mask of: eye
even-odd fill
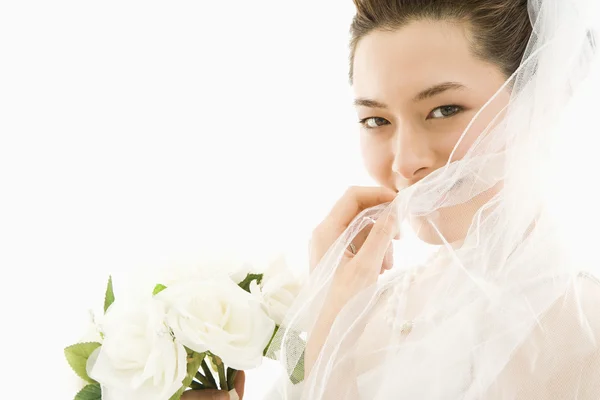
[[[452,105],[448,105],[446,106],[442,106],[435,109],[430,112],[426,119],[438,119],[447,118],[452,116],[458,113],[464,109],[460,106]]]
[[[374,129],[380,127],[384,125],[388,125],[390,123],[385,118],[377,117],[370,117],[362,119],[358,122],[367,129]]]

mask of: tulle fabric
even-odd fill
[[[512,92],[510,103],[497,115],[460,161],[454,161],[398,194],[394,202],[367,210],[358,216],[322,259],[288,313],[269,350],[269,355],[279,360],[283,373],[269,399],[600,399],[600,292],[598,252],[599,202],[597,154],[600,77],[596,43],[600,29],[599,0],[529,0],[529,10],[534,30],[520,68],[506,83]],[[430,257],[415,264],[408,248],[396,255],[393,270],[383,275],[376,284],[356,294],[337,317],[310,375],[299,382],[307,338],[311,335],[335,272],[349,243],[362,230],[380,217],[388,207],[394,207],[403,221],[424,220],[423,228],[436,232],[442,245],[432,247]],[[443,226],[466,226],[459,238],[447,236]],[[498,100],[494,96],[481,112]],[[471,124],[462,136],[470,134]]]

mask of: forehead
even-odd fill
[[[482,61],[473,55],[466,25],[451,22],[426,20],[413,22],[395,31],[373,31],[360,40],[355,51],[353,71],[353,88],[357,97],[366,97],[384,100],[389,93],[399,93],[414,94],[426,87],[445,81],[461,82],[466,86],[489,76],[492,66]]]

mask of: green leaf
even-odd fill
[[[101,391],[101,386],[97,383],[93,384],[89,384],[85,386],[82,390],[77,393],[74,400],[102,400]]]
[[[184,348],[186,351],[187,356],[188,358],[192,358],[196,352],[195,351],[191,349],[186,346],[184,346]]]
[[[97,383],[87,375],[86,364],[89,357],[94,350],[95,350],[102,345],[96,342],[88,342],[84,343],[79,343],[68,347],[64,349],[65,356],[70,366],[82,379],[91,383]]]
[[[249,273],[243,281],[239,283],[239,286],[243,289],[248,292],[250,292],[250,283],[255,280],[256,280],[259,285],[262,282],[263,274],[251,274]]]
[[[166,289],[167,287],[161,284],[157,284],[154,289],[153,291],[153,295],[155,295]]]
[[[290,381],[294,384],[297,384],[303,381],[305,377],[304,364],[305,352],[303,351],[290,375],[289,376]],[[300,331],[292,330],[287,331],[288,339],[287,339],[289,347],[301,348],[306,348],[306,343],[302,337]],[[269,351],[266,357],[273,358],[276,351],[281,348],[281,336],[276,338],[274,333],[270,346],[274,351]],[[288,364],[293,361],[288,360]],[[275,329],[278,330],[279,326]]]
[[[200,367],[200,366],[206,355],[206,353],[194,353],[188,358],[187,371],[186,376],[182,382],[182,387],[168,400],[179,400],[184,391],[191,385],[194,378]]]
[[[114,301],[115,299],[113,290],[112,277],[113,276],[109,276],[109,280],[107,285],[106,294],[105,292],[104,310],[105,314],[109,307]]]
[[[304,363],[305,353],[304,350],[296,365],[290,377],[290,379],[293,384],[297,384],[303,381],[304,379]]]

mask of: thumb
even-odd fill
[[[234,386],[237,393],[240,399],[240,400],[243,399],[244,395],[245,385],[245,373],[243,370],[239,370],[236,375],[234,382]]]
[[[185,391],[181,397],[182,400],[230,400],[230,396],[228,392],[222,390],[208,389],[201,390],[191,390]]]
[[[387,250],[385,254],[383,262],[381,271],[383,274],[384,270],[390,270],[393,266],[394,260],[393,251],[393,247],[394,246],[390,245]]]

